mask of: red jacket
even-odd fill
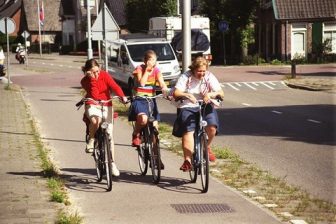
[[[86,98],[92,98],[96,100],[109,100],[111,97],[111,91],[116,95],[121,97],[125,96],[121,88],[114,80],[106,71],[100,70],[100,72],[97,80],[93,78],[86,76],[82,78],[81,83],[82,86],[86,92]],[[91,101],[87,101],[86,104],[93,104],[95,103]],[[107,103],[109,104],[105,104],[105,106],[112,106],[112,102]]]

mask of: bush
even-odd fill
[[[266,62],[263,58],[259,57],[256,53],[256,55],[249,55],[243,58],[242,63],[245,65],[252,65],[261,64]]]

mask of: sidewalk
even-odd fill
[[[28,113],[20,91],[14,90],[5,90],[6,84],[0,83],[0,139],[0,224],[20,223],[24,224],[31,223],[55,223],[58,207],[57,203],[49,202],[50,194],[46,186],[46,181],[42,176],[39,159],[37,151],[30,117]],[[13,85],[14,89],[19,87]]]

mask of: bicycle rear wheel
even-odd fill
[[[148,168],[148,148],[147,138],[146,137],[144,131],[141,131],[141,139],[145,140],[144,141],[143,140],[138,148],[137,146],[138,156],[138,161],[141,174],[142,175],[146,175]]]
[[[105,154],[105,163],[106,175],[107,187],[107,191],[111,191],[112,189],[112,154],[110,144],[109,137],[107,133],[104,133],[103,142]]]
[[[206,193],[208,191],[209,181],[209,156],[207,148],[207,141],[206,136],[203,132],[200,137],[200,160],[201,163],[200,164],[199,170],[201,177],[202,189],[202,193]]]
[[[159,184],[161,173],[161,160],[160,149],[159,138],[157,134],[153,133],[149,139],[149,144],[151,164],[151,168],[153,180],[153,183],[157,184],[158,182]]]

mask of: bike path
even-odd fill
[[[43,141],[51,150],[51,155],[55,162],[59,166],[61,175],[65,178],[68,191],[75,207],[84,218],[85,223],[95,224],[102,223],[235,223],[282,223],[266,209],[244,197],[243,195],[211,178],[208,193],[204,194],[200,193],[201,185],[189,183],[189,175],[179,170],[182,158],[170,152],[163,150],[162,157],[165,164],[165,169],[162,173],[161,183],[156,186],[152,184],[150,175],[140,176],[136,151],[130,146],[131,126],[125,121],[118,119],[115,126],[116,154],[117,164],[121,172],[120,178],[113,178],[113,188],[111,192],[106,192],[106,183],[96,183],[96,179],[93,158],[84,152],[84,125],[81,120],[83,110],[77,111],[74,105],[80,98],[79,89],[70,87],[43,87],[29,86],[24,91],[24,95],[31,108],[33,116],[37,119]]]

